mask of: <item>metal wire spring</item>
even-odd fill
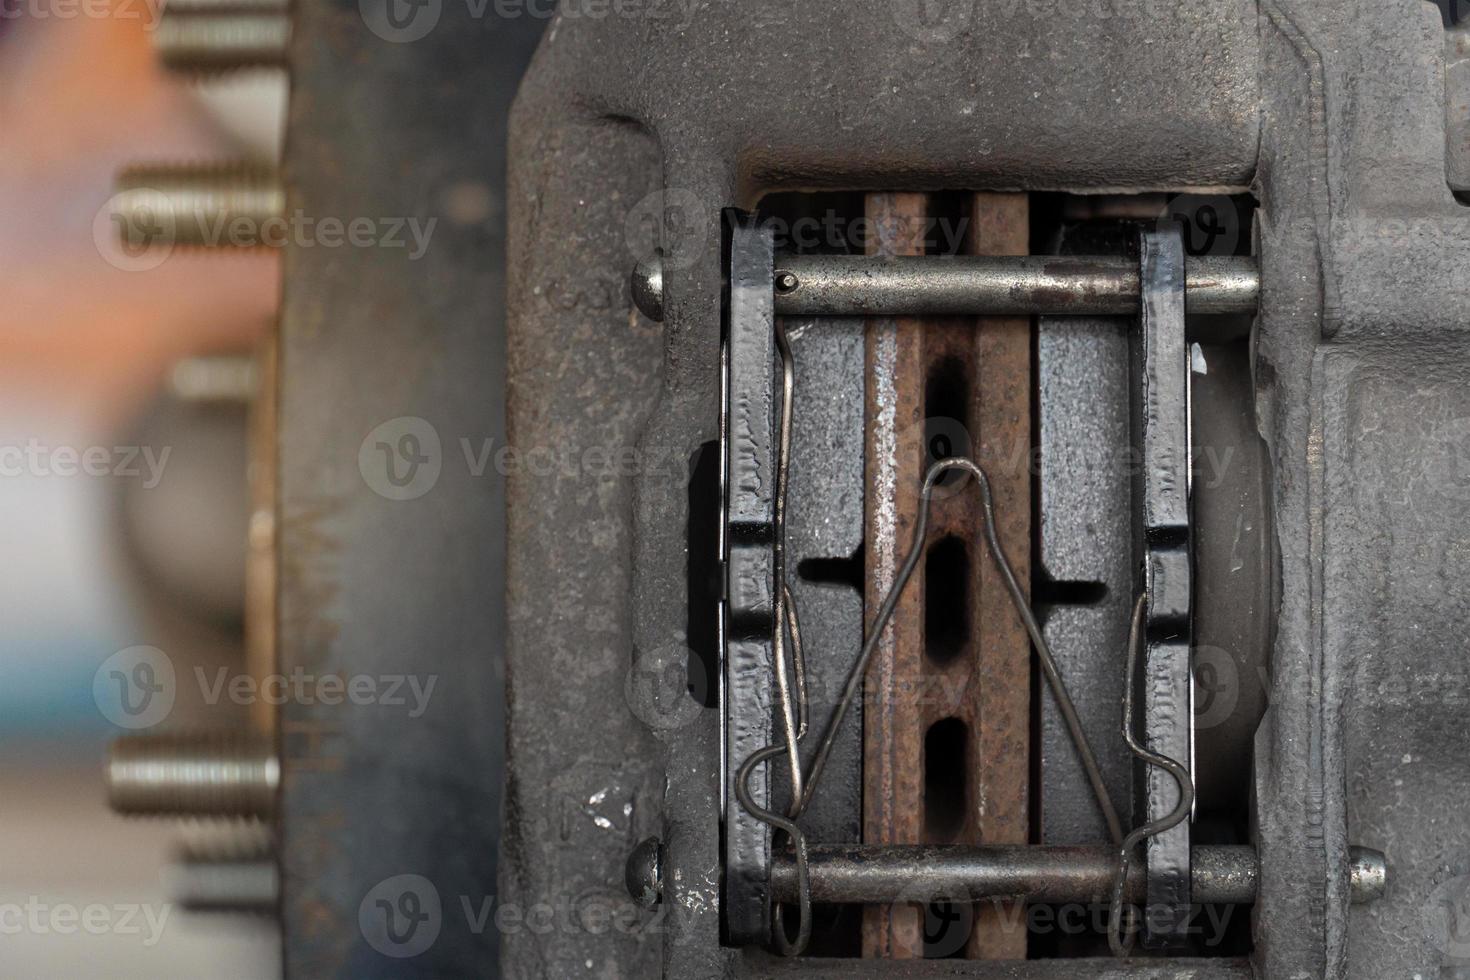
[[[789,838],[794,851],[798,886],[798,926],[795,940],[787,934],[780,904],[773,905],[773,943],[783,956],[800,956],[811,940],[811,898],[808,842],[797,822],[813,797],[842,724],[863,682],[868,664],[923,553],[934,486],[950,470],[964,470],[974,477],[980,490],[988,551],[1001,574],[1013,604],[1026,628],[1119,855],[1109,916],[1108,944],[1116,956],[1127,955],[1121,932],[1123,894],[1132,852],[1144,839],[1171,829],[1188,816],[1193,804],[1193,787],[1188,772],[1177,761],[1152,752],[1137,742],[1132,730],[1132,685],[1147,596],[1138,597],[1130,635],[1124,698],[1123,734],[1131,750],[1145,762],[1167,769],[1180,784],[1180,804],[1168,817],[1136,829],[1124,837],[1119,818],[1058,667],[998,537],[992,492],[987,473],[977,464],[966,458],[942,459],[931,466],[923,482],[920,511],[909,552],[866,635],[860,654],[849,672],[841,698],[828,721],[809,772],[803,773],[799,745],[809,728],[805,659],[800,636],[799,617],[784,574],[785,503],[789,469],[794,386],[794,360],[782,319],[777,318],[775,332],[782,365],[782,407],[778,440],[774,559],[777,628],[773,645],[783,742],[753,752],[738,769],[735,781],[736,799],[753,816]],[[756,803],[748,783],[756,767],[785,754],[791,771],[791,804],[786,814],[778,814]],[[785,633],[790,634],[796,697],[786,676]]]
[[[1193,809],[1195,792],[1189,772],[1176,760],[1149,750],[1137,740],[1134,734],[1133,703],[1133,679],[1136,673],[1138,652],[1142,645],[1144,616],[1147,606],[1147,595],[1140,595],[1135,603],[1129,635],[1126,677],[1123,698],[1122,732],[1132,752],[1146,763],[1166,770],[1173,776],[1179,786],[1179,800],[1174,810],[1163,818],[1133,830],[1121,843],[1109,910],[1108,931],[1109,946],[1114,955],[1120,957],[1127,955],[1129,950],[1123,934],[1124,892],[1131,856],[1138,845],[1150,837],[1166,832],[1184,821]]]

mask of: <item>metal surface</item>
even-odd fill
[[[716,433],[719,397],[714,387],[722,271],[716,235],[720,210],[782,187],[1167,187],[1240,184],[1251,177],[1259,141],[1256,6],[1248,1],[1163,9],[1137,22],[1064,20],[1043,31],[1023,6],[987,12],[983,31],[916,42],[921,58],[894,39],[915,20],[888,3],[790,4],[761,1],[704,7],[686,21],[630,17],[559,19],[522,91],[512,131],[515,167],[510,190],[513,444],[638,446],[646,458],[687,460]],[[688,486],[652,465],[647,472],[617,476],[590,495],[581,479],[521,473],[510,478],[512,824],[505,901],[528,904],[620,884],[627,853],[646,833],[659,832],[667,847],[669,928],[660,936],[508,935],[503,970],[513,976],[556,975],[611,963],[630,973],[702,978],[739,970],[742,958],[720,947],[712,875],[718,867],[719,742],[717,712],[667,714],[642,696],[628,698],[626,680],[661,662],[687,628]],[[635,787],[635,812],[659,823],[632,839],[573,828],[572,838],[550,834],[561,809],[553,783],[596,793],[594,773],[614,770]],[[635,316],[623,284],[650,246],[628,244],[629,228],[650,224],[666,256],[664,330],[655,332]],[[1056,59],[1144,70],[1148,73],[1101,85],[1085,72],[1057,71]],[[887,78],[908,77],[896,98],[890,86],[833,85],[833,78]],[[592,714],[603,715],[595,740],[584,738]],[[593,608],[597,616],[568,616],[568,608]]]
[[[724,905],[730,940],[743,944],[768,942],[771,933],[771,911],[768,890],[772,844],[770,824],[762,815],[770,808],[770,769],[761,766],[740,786],[747,760],[773,743],[774,732],[776,671],[780,670],[774,650],[777,606],[776,597],[776,411],[773,366],[776,357],[772,291],[773,242],[770,232],[739,221],[731,228],[729,313],[726,364],[728,390],[725,488],[726,570],[724,649],[725,771],[729,780],[724,811]],[[740,797],[748,793],[749,806]]]
[[[1254,240],[1262,277],[1249,416],[1269,446],[1281,585],[1266,717],[1255,739],[1251,825],[1263,859],[1250,962],[910,964],[912,976],[1385,976],[1460,966],[1425,919],[1453,909],[1452,884],[1466,873],[1466,728],[1450,682],[1423,689],[1411,679],[1456,674],[1467,597],[1444,584],[1466,578],[1456,428],[1465,416],[1470,280],[1462,274],[1470,228],[1446,184],[1442,29],[1433,7],[1413,0],[1326,5],[1299,0],[1148,6],[1148,17],[1037,17],[1031,4],[975,6],[973,20],[931,22],[901,3],[786,3],[701,6],[690,19],[560,17],[523,91],[516,117],[511,191],[513,412],[518,442],[642,448],[684,461],[716,433],[720,263],[711,235],[721,209],[783,187],[989,187],[1078,192],[1250,187],[1262,205]],[[526,903],[616,886],[631,845],[657,829],[668,843],[670,928],[634,937],[567,932],[506,936],[505,973],[516,977],[567,976],[587,968],[676,977],[894,975],[895,964],[780,962],[719,947],[717,902],[719,758],[716,712],[650,715],[646,700],[625,695],[628,667],[656,663],[685,625],[688,486],[662,471],[616,476],[603,483],[526,472],[511,480],[512,628],[511,816],[504,901]],[[652,194],[662,215],[671,196],[696,222],[658,224],[669,258],[664,331],[639,321],[622,289],[644,247],[628,248],[628,227]],[[1348,839],[1388,848],[1401,875],[1375,906],[1349,907]],[[561,814],[612,782],[647,828],[601,832]]]
[[[865,357],[867,369],[864,439],[864,609],[875,610],[893,590],[901,572],[903,531],[921,520],[918,493],[926,459],[924,322],[912,319],[883,318],[867,323]],[[863,805],[862,841],[871,845],[922,843],[923,728],[919,702],[922,695],[923,647],[923,568],[916,587],[898,598],[893,621],[880,633],[864,680]],[[867,246],[877,257],[923,254],[923,243],[914,231],[923,227],[929,201],[923,194],[867,194],[865,218],[877,230]],[[865,957],[908,959],[922,957],[922,918],[912,904],[865,908],[861,946]],[[874,641],[870,625],[864,634],[865,644]]]
[[[1006,256],[980,255],[948,257],[881,256],[781,256],[777,273],[793,275],[797,284],[776,294],[777,314],[842,316],[1079,315],[1136,315],[1141,297],[1138,263],[1115,257]],[[1258,303],[1259,276],[1253,259],[1233,258],[1196,258],[1188,264],[1186,283],[1191,311],[1198,313],[1253,313]]]
[[[1119,849],[1109,908],[1108,941],[1114,956],[1124,957],[1130,949],[1125,917],[1125,896],[1134,853],[1140,843],[1148,843],[1151,857],[1153,844],[1180,828],[1187,830],[1196,799],[1189,769],[1175,758],[1165,755],[1140,741],[1135,733],[1137,722],[1134,711],[1135,697],[1134,685],[1140,653],[1145,646],[1148,597],[1141,594],[1136,603],[1130,629],[1121,729],[1129,748],[1146,768],[1148,779],[1162,772],[1172,779],[1176,791],[1172,808],[1155,816],[1146,809],[1147,823],[1134,828],[1123,840]],[[1159,944],[1180,941],[1187,932],[1187,923],[1193,908],[1154,904],[1161,889],[1168,896],[1188,887],[1187,877],[1191,854],[1185,853],[1180,861],[1174,852],[1165,851],[1166,863],[1162,875],[1155,864],[1146,863],[1147,887],[1144,926],[1146,939]],[[1147,809],[1157,801],[1151,796],[1144,801]],[[1171,933],[1161,939],[1159,934],[1167,929]]]
[[[796,373],[791,465],[786,532],[790,589],[800,614],[811,715],[818,725],[824,720],[861,650],[865,623],[860,578],[863,532],[864,320],[787,320]],[[861,750],[864,703],[854,703],[828,754],[822,791],[809,798],[802,814],[802,825],[814,841],[855,842],[861,839],[862,815]],[[782,803],[783,788],[778,785],[776,795]]]
[[[274,172],[251,164],[225,163],[193,165],[134,165],[121,171],[116,180],[116,192],[111,201],[112,219],[125,248],[197,246],[250,248],[284,244],[287,233],[283,224],[276,228],[286,209],[284,188]]]
[[[1193,644],[1195,755],[1194,778],[1199,819],[1229,822],[1239,842],[1249,838],[1241,802],[1249,799],[1257,730],[1266,711],[1273,626],[1278,600],[1278,563],[1270,512],[1272,468],[1249,407],[1254,399],[1249,337],[1227,343],[1200,342],[1191,346],[1192,445],[1194,465],[1192,520],[1194,601]]]
[[[865,636],[863,648],[844,685],[842,696],[825,728],[810,769],[807,793],[815,793],[836,735],[848,711],[862,687],[875,654],[926,549],[932,505],[937,484],[949,473],[962,473],[972,479],[978,492],[986,549],[1014,609],[1035,648],[1038,661],[1068,725],[1078,753],[1098,794],[1096,802],[1112,828],[1118,827],[1118,816],[1102,785],[1101,778],[1085,732],[1081,729],[1063,679],[1059,676],[1054,661],[1000,538],[992,486],[984,470],[967,458],[950,458],[937,461],[928,470],[921,490],[911,545]],[[806,845],[799,832],[791,832],[798,846],[795,864],[803,909],[802,920],[807,921]]]
[[[1355,904],[1366,904],[1380,899],[1386,894],[1388,886],[1388,872],[1386,856],[1382,852],[1365,848],[1355,847],[1350,850],[1349,859],[1349,885],[1351,893],[1351,901]]]
[[[978,520],[998,520],[997,535],[1029,604],[1032,582],[1033,321],[1029,314],[1017,317],[979,319],[971,330],[953,329],[925,337],[932,395],[934,384],[957,384],[970,397],[964,412],[976,462],[990,476],[996,507],[988,514],[967,494],[950,497],[930,538],[931,546],[951,537],[966,549],[961,569],[936,569],[958,579],[959,607],[935,610],[949,590],[936,591],[926,598],[926,617],[936,624],[944,617],[959,620],[959,650],[943,650],[937,637],[926,637],[929,668],[964,695],[930,713],[929,727],[952,718],[963,722],[962,767],[939,778],[960,781],[963,812],[954,843],[1005,845],[1029,844],[1032,767],[1032,652],[1024,621],[1014,606],[1001,570],[965,544]],[[970,196],[967,211],[972,230],[966,251],[977,256],[1018,256],[1030,253],[1030,202],[1027,195],[982,193]],[[970,959],[1026,959],[1029,938],[1017,915],[1019,908],[992,905],[979,908],[965,950]],[[964,365],[959,378],[943,379],[945,363]],[[948,831],[931,819],[930,841]],[[938,414],[933,404],[925,414]]]
[[[1445,33],[1445,58],[1444,62],[1447,178],[1451,188],[1462,193],[1470,192],[1470,23],[1463,23]]]
[[[1082,724],[1093,739],[1109,793],[1132,816],[1134,759],[1117,729],[1117,708],[1123,693],[1129,620],[1137,587],[1130,459],[1118,449],[1131,444],[1130,338],[1136,329],[1136,318],[1044,318],[1039,319],[1037,350],[1039,574],[1043,583],[1038,610],[1047,639],[1074,694]],[[1109,830],[1091,802],[1092,792],[1060,715],[1049,698],[1039,700],[1040,843],[1073,845],[1110,843]],[[1067,228],[1052,247],[1065,254],[1127,253],[1133,229],[1110,223]]]
[[[1455,924],[1454,883],[1469,870],[1470,827],[1457,817],[1470,790],[1469,742],[1459,695],[1409,680],[1437,675],[1458,691],[1469,596],[1445,585],[1470,573],[1464,537],[1463,456],[1470,283],[1463,273],[1470,223],[1445,184],[1443,24],[1432,6],[1418,2],[1356,3],[1347,18],[1302,2],[1263,4],[1264,119],[1260,195],[1267,212],[1289,220],[1262,223],[1263,309],[1257,332],[1258,415],[1274,464],[1273,507],[1282,575],[1267,716],[1258,740],[1255,818],[1265,877],[1255,942],[1260,969],[1272,976],[1303,972],[1364,978],[1464,969],[1466,953],[1447,939]],[[1350,908],[1345,843],[1350,838],[1379,847],[1392,857],[1396,879],[1382,902]]]
[[[293,12],[290,107],[284,163],[292,214],[373,219],[382,235],[374,247],[285,247],[280,335],[278,529],[280,554],[278,670],[285,676],[372,678],[381,697],[367,706],[293,698],[280,707],[283,970],[290,980],[397,980],[484,975],[497,960],[503,934],[491,924],[481,929],[478,910],[512,901],[497,874],[502,809],[513,826],[532,814],[506,798],[504,761],[505,641],[503,474],[527,458],[495,455],[505,447],[504,127],[514,89],[545,23],[538,18],[477,17],[465,4],[445,3],[432,30],[412,43],[393,43],[369,29],[358,5],[302,4]],[[628,828],[629,783],[616,760],[639,752],[636,740],[606,729],[595,740],[606,768],[568,760],[536,781],[537,793],[557,803],[544,826],[562,854],[584,841],[618,838],[599,901],[621,894],[622,866],[629,849],[656,828]],[[603,625],[569,657],[552,638],[540,648],[544,667],[555,665],[559,696],[541,701],[543,717],[558,703],[575,711],[581,738],[590,734],[590,721],[622,703],[624,674],[616,674],[616,693],[582,703],[577,683],[611,647]],[[413,894],[424,904],[437,895],[443,914],[437,934],[413,933],[422,948],[391,943],[379,898],[390,907]],[[562,585],[542,594],[560,603],[577,568],[591,565],[549,545],[542,554],[562,569]],[[533,428],[515,442],[519,452],[565,444]],[[599,600],[553,619],[607,623]],[[405,433],[421,436],[414,458],[384,454],[376,445],[402,448]],[[563,873],[554,901],[588,901]],[[611,342],[585,345],[603,364],[613,359]],[[434,688],[417,716],[410,680],[424,690]],[[429,238],[420,255],[413,245],[410,220]],[[557,866],[587,867],[586,853]],[[542,499],[558,496],[543,478]]]
[[[244,635],[246,668],[261,686],[279,670],[277,655],[278,628],[277,611],[279,563],[277,516],[279,418],[278,413],[278,337],[273,329],[262,340],[251,362],[253,387],[249,413],[247,482],[249,486],[249,511],[245,575]],[[277,731],[277,706],[262,697],[251,708],[253,725],[261,734],[272,735]]]
[[[193,735],[127,735],[113,740],[106,769],[108,800],[115,813],[133,815],[268,817],[275,813],[281,773],[280,764],[269,738],[232,734],[197,734]]]
[[[1190,371],[1185,336],[1186,301],[1182,231],[1166,224],[1158,230],[1141,233],[1140,264],[1144,290],[1136,358],[1140,390],[1135,402],[1140,464],[1136,480],[1145,594],[1141,678],[1126,675],[1141,691],[1142,742],[1152,756],[1176,761],[1187,773],[1193,766],[1193,713],[1191,659],[1192,604]],[[1148,883],[1145,941],[1161,945],[1180,942],[1186,934],[1190,912],[1190,829],[1187,821],[1158,832],[1180,804],[1181,788],[1173,774],[1151,763],[1143,774],[1143,822],[1154,830],[1145,837]],[[1135,721],[1125,710],[1124,727],[1131,740]]]
[[[798,613],[787,572],[787,513],[794,438],[797,367],[787,322],[769,317],[771,284],[767,269],[750,270],[746,264],[751,259],[764,263],[769,257],[768,235],[742,222],[732,230],[730,322],[724,359],[727,399],[722,457],[731,468],[762,453],[752,452],[751,421],[762,409],[774,408],[768,381],[761,377],[773,339],[781,366],[780,408],[775,423],[773,459],[744,472],[774,473],[770,534],[752,536],[749,524],[742,528],[728,520],[721,530],[727,545],[726,570],[736,569],[727,555],[739,547],[758,551],[757,561],[744,563],[746,568],[768,559],[773,583],[771,665],[774,676],[774,711],[782,729],[780,740],[748,754],[734,768],[732,793],[743,812],[782,834],[793,851],[798,880],[794,904],[797,922],[794,938],[785,929],[783,908],[766,898],[772,942],[783,955],[796,956],[806,951],[812,936],[812,910],[805,877],[806,832],[800,825],[826,767],[843,734],[860,670],[854,668],[847,676],[846,688],[813,758],[809,783],[799,747],[810,726],[809,680]],[[770,778],[753,788],[753,772],[784,757],[790,781],[783,795],[778,781],[772,804],[755,796],[757,788],[769,790]],[[726,738],[752,710],[748,704],[732,704],[729,687],[721,689],[726,712]],[[751,487],[735,490],[733,478],[726,477],[726,518],[738,512],[731,504]],[[729,639],[735,634],[726,622],[726,668],[737,662]],[[762,702],[753,709],[768,724],[770,714]],[[872,646],[864,644],[859,660],[865,662]],[[769,536],[768,554],[758,539]]]
[[[812,845],[809,861],[813,901],[820,903],[890,903],[907,895],[926,894],[959,903],[1018,898],[1045,903],[1082,903],[1100,901],[1112,887],[1117,852],[1108,847],[923,845],[919,846],[849,847]],[[1248,845],[1194,848],[1191,873],[1195,899],[1202,903],[1249,904],[1255,899],[1258,868],[1254,849]],[[773,869],[773,890],[777,898],[789,899],[795,891],[795,870],[790,860],[778,860]],[[1142,867],[1133,866],[1125,894],[1130,903],[1144,899],[1146,879]]]

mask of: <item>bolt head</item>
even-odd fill
[[[638,308],[647,316],[656,322],[664,322],[664,291],[663,256],[661,252],[656,253],[638,264],[633,271],[631,282],[633,298]]]
[[[1352,904],[1362,904],[1374,901],[1386,894],[1388,874],[1386,855],[1379,851],[1363,847],[1350,847],[1350,890]]]
[[[625,885],[630,895],[640,907],[651,910],[661,904],[663,887],[662,877],[663,845],[657,837],[650,837],[642,842],[630,853],[625,868]]]

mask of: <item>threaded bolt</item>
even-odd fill
[[[109,800],[114,812],[129,815],[249,817],[267,818],[274,812],[280,781],[280,764],[270,740],[247,734],[221,733],[217,734],[135,735],[118,737],[112,744],[106,772]]]
[[[169,870],[168,879],[173,900],[185,910],[193,912],[227,912],[269,914],[277,908],[280,896],[280,877],[278,865],[270,856],[216,856],[189,854],[184,856]]]
[[[285,191],[276,175],[270,170],[245,164],[210,164],[202,165],[140,165],[127,168],[116,179],[117,192],[112,199],[113,217],[123,242],[128,248],[187,246],[258,247],[284,244],[274,240],[268,222],[279,221],[285,212]]]
[[[153,43],[161,63],[169,69],[185,72],[210,73],[246,68],[285,67],[288,63],[291,23],[289,14],[268,8],[252,9],[246,5],[194,3],[181,9],[171,0],[153,35]]]
[[[195,404],[248,404],[255,396],[259,387],[258,369],[256,359],[249,355],[226,354],[188,357],[177,361],[170,370],[167,386],[170,395],[182,401]]]
[[[274,13],[283,15],[289,12],[292,0],[168,0],[164,9],[164,15],[201,16],[240,13]]]

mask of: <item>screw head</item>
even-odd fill
[[[642,842],[630,853],[625,868],[625,885],[630,895],[640,907],[651,910],[661,904],[663,887],[662,876],[663,846],[658,837],[650,837]]]
[[[1379,851],[1364,847],[1355,846],[1350,848],[1350,895],[1353,904],[1362,904],[1374,901],[1386,894],[1388,874],[1386,855]]]
[[[801,283],[798,278],[794,273],[787,271],[781,271],[776,274],[775,281],[776,289],[782,293],[788,293],[797,289]]]
[[[634,269],[631,280],[633,299],[640,310],[648,317],[656,322],[664,322],[664,291],[663,256],[661,250],[639,263]]]

